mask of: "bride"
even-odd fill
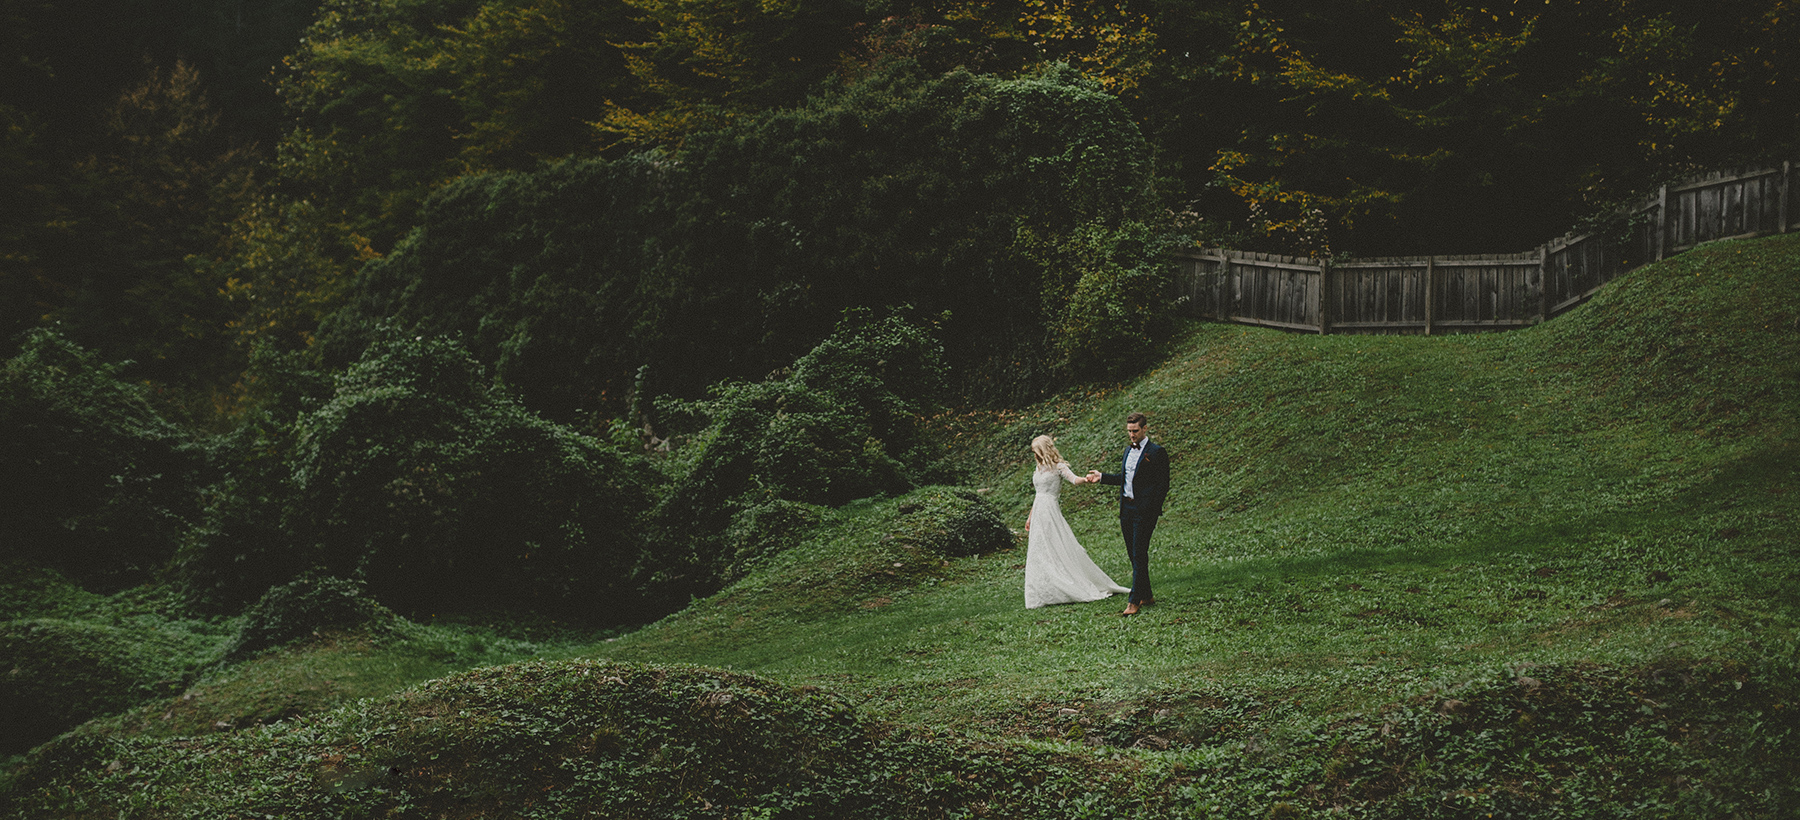
[[[1052,437],[1040,434],[1031,444],[1037,466],[1033,476],[1035,499],[1027,522],[1028,540],[1025,570],[1024,596],[1027,609],[1062,603],[1094,601],[1130,590],[1113,582],[1091,559],[1075,537],[1060,511],[1059,498],[1062,481],[1078,485],[1092,483],[1088,478],[1076,476],[1056,448]]]

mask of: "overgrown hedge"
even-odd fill
[[[921,416],[934,408],[944,380],[943,352],[930,329],[893,315],[878,319],[859,312],[846,317],[834,332],[789,368],[761,382],[717,384],[710,399],[699,402],[663,401],[665,417],[683,417],[698,430],[665,465],[670,479],[650,518],[658,542],[683,545],[684,550],[663,552],[664,589],[682,598],[710,593],[743,569],[800,536],[769,530],[778,521],[798,525],[818,519],[806,507],[837,507],[858,499],[903,494],[926,482],[932,468],[919,423]]]
[[[602,622],[637,620],[636,574],[645,549],[641,522],[656,476],[643,461],[612,444],[545,421],[510,399],[455,340],[404,337],[385,341],[338,378],[333,398],[296,420],[283,483],[258,498],[238,496],[215,509],[216,516],[183,557],[188,585],[203,597],[245,602],[310,570],[361,580],[375,599],[405,614],[524,608]]]
[[[962,391],[986,399],[1039,393],[1072,376],[1126,376],[1167,325],[1169,272],[1158,260],[1150,151],[1120,101],[1068,69],[1011,81],[959,71],[934,76],[900,60],[860,81],[791,110],[769,112],[688,137],[679,151],[570,162],[532,173],[460,178],[427,201],[418,228],[389,255],[371,262],[358,278],[354,302],[324,323],[319,338],[332,363],[352,362],[388,320],[423,335],[465,333],[473,353],[516,389],[525,404],[559,421],[621,414],[652,394],[696,398],[718,380],[757,379],[812,349],[846,308],[911,305],[923,315],[941,317],[941,338]]]
[[[144,580],[172,556],[185,531],[200,517],[200,488],[208,479],[206,454],[194,438],[158,414],[148,402],[144,388],[118,379],[119,366],[105,363],[52,330],[32,330],[16,356],[0,364],[0,464],[8,489],[0,495],[0,516],[9,552],[57,569],[84,583],[113,589]]]

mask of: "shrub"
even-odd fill
[[[1013,546],[1013,537],[1010,529],[992,505],[971,490],[955,487],[927,487],[913,493],[901,507],[901,512],[910,514],[907,522],[918,534],[921,544],[933,551],[948,557],[964,557],[990,553]]]
[[[854,312],[826,339],[784,373],[763,382],[718,384],[713,400],[693,403],[665,402],[664,407],[703,416],[707,425],[682,455],[669,491],[656,511],[656,525],[664,540],[692,543],[692,552],[669,568],[690,595],[716,589],[740,562],[741,549],[726,536],[729,528],[747,526],[766,506],[783,502],[836,507],[857,499],[905,493],[916,486],[904,461],[921,458],[918,416],[929,408],[943,377],[939,348],[924,328],[893,316],[878,321]],[[753,545],[754,556],[767,555]]]
[[[147,402],[143,389],[116,378],[119,366],[107,364],[50,329],[32,330],[18,355],[0,365],[0,458],[11,491],[0,494],[0,521],[6,522],[8,545],[20,555],[56,568],[83,582],[118,587],[143,578],[170,558],[185,530],[199,517],[198,490],[206,475],[203,452],[187,434],[157,414]]]
[[[192,579],[231,579],[240,567],[269,557],[286,573],[316,569],[334,576],[363,580],[373,598],[404,613],[522,609],[608,623],[639,619],[632,574],[644,546],[638,515],[649,506],[648,469],[613,445],[544,421],[505,396],[456,340],[409,337],[381,342],[339,379],[335,395],[318,409],[299,417],[291,458],[291,493],[280,502],[280,528],[221,528],[193,550]],[[241,592],[245,584],[225,584]]]
[[[1171,334],[1179,303],[1173,298],[1175,277],[1166,255],[1174,239],[1140,222],[1113,227],[1091,222],[1065,233],[1040,234],[1023,230],[1016,239],[1013,251],[1035,260],[1045,271],[1042,299],[1057,369],[1082,380],[1120,381],[1133,375],[1153,358],[1157,344]]]
[[[397,620],[394,614],[367,595],[365,584],[341,578],[309,574],[289,583],[271,588],[244,613],[244,620],[224,655],[225,663],[242,660],[260,651],[318,635],[325,630],[362,628],[378,634],[391,630]]]
[[[212,614],[236,614],[272,587],[296,577],[307,568],[307,556],[293,548],[291,535],[282,523],[284,508],[293,494],[292,467],[297,422],[322,407],[334,393],[332,378],[319,370],[306,351],[282,353],[266,340],[255,345],[243,384],[251,403],[241,414],[236,429],[209,442],[210,457],[221,479],[204,493],[205,508],[198,524],[186,535],[173,568],[192,605]]]
[[[838,402],[856,407],[867,420],[870,436],[883,443],[885,451],[897,458],[909,460],[920,441],[919,418],[934,408],[944,394],[947,375],[942,344],[924,323],[904,319],[896,313],[878,320],[867,310],[848,310],[833,332],[792,365],[792,382],[832,395]]]
[[[824,518],[822,509],[814,505],[771,498],[760,503],[749,504],[734,515],[724,537],[726,551],[720,562],[719,583],[727,584],[740,580],[768,559],[798,545]]]

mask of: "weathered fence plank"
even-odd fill
[[[1359,259],[1338,262],[1216,249],[1175,253],[1184,313],[1194,317],[1323,333],[1435,333],[1518,328],[1545,321],[1583,301],[1600,287],[1635,266],[1654,261],[1710,241],[1786,232],[1800,227],[1789,204],[1796,171],[1790,161],[1780,167],[1717,173],[1664,187],[1621,215],[1627,220],[1624,236],[1572,235],[1550,241],[1532,252],[1486,256]]]

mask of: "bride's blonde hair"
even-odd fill
[[[1033,439],[1031,446],[1037,465],[1042,466],[1049,466],[1064,461],[1054,443],[1054,439],[1048,435],[1040,435]]]

